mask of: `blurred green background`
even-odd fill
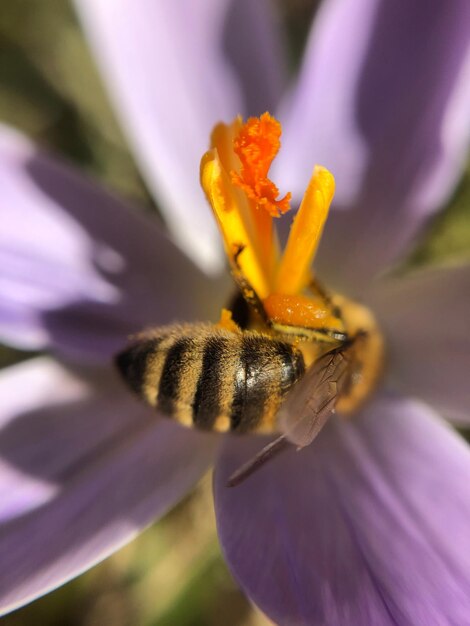
[[[125,626],[261,626],[270,623],[250,606],[233,581],[220,555],[215,530],[209,477],[205,478],[195,491],[163,520],[117,554],[78,579],[30,605],[2,619],[4,626],[46,625],[95,626],[101,625]],[[2,0],[0,11],[0,120],[17,126],[40,143],[63,155],[119,192],[156,210],[132,160],[113,114],[70,4],[65,0]],[[417,264],[470,257],[470,169],[459,186],[450,205],[432,224],[410,262]],[[290,37],[292,63],[299,57],[316,3],[307,0],[276,1]],[[0,365],[6,365],[27,356],[14,350],[0,347]]]

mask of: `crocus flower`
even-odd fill
[[[0,598],[4,612],[39,596],[101,560],[174,505],[214,461],[214,493],[218,528],[224,555],[244,591],[279,624],[465,624],[470,613],[470,454],[466,446],[438,414],[468,424],[469,392],[469,266],[449,267],[394,277],[384,271],[404,257],[423,222],[445,202],[457,182],[468,144],[470,9],[466,0],[390,2],[383,0],[327,0],[318,13],[296,82],[288,88],[281,75],[273,26],[262,2],[173,2],[81,0],[77,3],[147,181],[159,200],[175,239],[206,270],[217,263],[211,219],[197,184],[198,162],[213,123],[237,114],[277,110],[284,127],[284,145],[271,177],[299,198],[315,161],[336,173],[337,197],[316,262],[317,273],[328,286],[365,302],[373,310],[385,334],[389,359],[384,385],[362,412],[347,422],[332,418],[311,447],[283,454],[235,489],[226,488],[227,477],[262,445],[255,435],[223,440],[158,418],[127,393],[109,363],[127,335],[146,326],[181,320],[210,320],[225,298],[224,284],[207,278],[150,220],[37,148],[16,132],[5,128],[0,137],[0,173],[2,194],[0,334],[4,341],[30,350],[49,350],[57,357],[42,356],[3,371],[0,380]]]

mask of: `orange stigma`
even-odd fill
[[[279,150],[280,146],[281,124],[267,112],[259,118],[249,118],[247,122],[241,126],[234,140],[233,148],[241,163],[240,173],[231,171],[232,182],[243,190],[249,199],[255,203],[258,209],[264,209],[270,216],[277,217],[290,209],[289,203],[292,195],[288,193],[281,199],[276,199],[279,194],[279,188],[267,177],[272,162]]]

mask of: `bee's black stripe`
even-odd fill
[[[305,366],[302,354],[298,351],[293,349],[291,345],[281,341],[277,341],[273,346],[282,363],[281,368],[281,372],[280,387],[282,392],[286,392],[300,377],[305,372]]]
[[[167,415],[172,416],[174,412],[174,404],[178,397],[182,367],[187,357],[187,353],[191,350],[191,339],[184,337],[177,340],[168,348],[158,387],[157,400],[158,408]]]
[[[237,431],[240,427],[244,415],[244,411],[246,403],[246,397],[247,393],[246,386],[246,362],[242,359],[237,370],[234,382],[234,390],[230,418],[231,423],[230,430]]]
[[[272,390],[273,370],[273,354],[266,348],[267,340],[263,337],[243,336],[240,358],[240,365],[236,376],[231,415],[231,429],[240,432],[247,432],[255,429],[263,416],[266,403]]]
[[[197,384],[193,408],[193,420],[195,425],[200,428],[207,429],[211,429],[216,419],[221,412],[221,377],[223,370],[223,361],[226,356],[226,351],[228,344],[227,339],[220,337],[212,337],[208,339],[203,352],[201,372]]]
[[[159,345],[165,336],[157,338],[153,338],[149,340],[131,345],[130,347],[118,354],[115,358],[115,362],[118,369],[126,382],[135,393],[141,395],[143,386],[145,381],[145,376],[149,359],[152,358]]]

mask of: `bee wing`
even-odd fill
[[[290,442],[300,447],[305,447],[313,441],[334,411],[341,390],[349,381],[348,370],[349,364],[343,348],[339,348],[324,355],[315,361],[300,380],[295,384],[278,412],[278,423],[281,431]]]
[[[234,487],[242,482],[268,461],[281,452],[291,447],[290,442],[286,439],[285,435],[281,435],[273,441],[265,446],[253,457],[236,470],[229,478],[227,485],[229,487]]]
[[[233,487],[241,483],[268,461],[281,452],[287,449],[293,444],[300,448],[307,446],[313,441],[335,409],[336,403],[341,391],[349,384],[351,375],[350,364],[346,354],[348,348],[342,347],[327,353],[315,361],[305,374],[289,393],[278,414],[278,423],[283,434],[263,448],[251,459],[230,476],[227,486]]]

